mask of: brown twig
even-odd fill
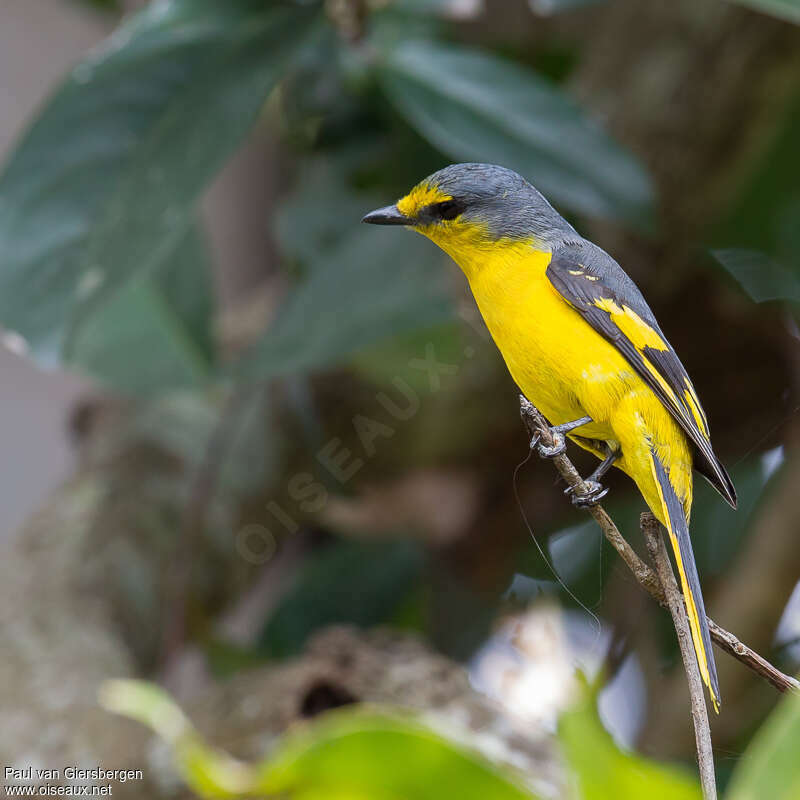
[[[672,617],[686,674],[691,703],[691,710],[694,727],[699,772],[704,800],[716,800],[717,795],[713,752],[703,684],[692,640],[688,617],[660,530],[660,525],[650,512],[641,515],[641,527],[648,550],[666,598],[668,608]]]
[[[739,641],[737,637],[707,617],[712,639],[719,647],[764,679],[779,691],[800,690],[800,682],[783,673],[746,645]],[[598,524],[605,536],[629,567],[637,581],[657,602],[666,607],[667,601],[659,580],[652,568],[642,560],[621,534],[613,521],[599,504],[587,509]],[[528,400],[521,396],[520,401],[522,417],[531,438],[537,437],[545,446],[553,446],[553,440],[548,422]],[[557,470],[567,483],[579,496],[586,493],[586,487],[581,477],[567,456],[562,454],[551,459]]]

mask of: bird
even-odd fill
[[[665,528],[674,554],[700,672],[715,710],[719,710],[721,695],[701,589],[689,533],[694,469],[706,478],[734,509],[737,501],[733,482],[712,448],[708,420],[690,378],[636,284],[608,253],[579,234],[530,182],[512,170],[492,164],[462,163],[447,166],[422,180],[397,202],[364,215],[363,223],[404,226],[432,240],[462,269],[487,327],[522,395],[539,409],[549,422],[554,439],[552,448],[532,442],[544,458],[563,452],[566,437],[601,460],[587,481],[588,495],[572,498],[576,505],[596,504],[607,492],[599,481],[612,465],[632,478],[650,510]]]

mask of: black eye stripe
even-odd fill
[[[455,200],[448,200],[439,203],[433,204],[430,207],[433,217],[444,220],[453,220],[464,211],[464,205]]]

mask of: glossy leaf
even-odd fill
[[[408,598],[421,574],[424,559],[420,549],[411,542],[350,542],[342,541],[312,557],[297,577],[294,584],[278,605],[261,635],[261,646],[270,656],[283,657],[299,652],[311,632],[334,623],[347,623],[367,628],[389,621]]]
[[[68,332],[134,275],[156,270],[170,255],[194,220],[193,208],[204,188],[253,124],[267,96],[304,39],[310,11],[281,9],[251,0],[217,3],[201,0],[176,0],[151,4],[74,69],[60,89],[51,97],[16,149],[0,180],[0,324],[24,336],[38,360],[53,363],[62,358]]]
[[[401,230],[378,229],[357,225],[357,220],[343,221],[356,229],[340,243],[326,247],[307,279],[289,294],[274,323],[237,369],[240,374],[262,378],[304,370],[328,368],[343,363],[354,355],[397,334],[436,325],[453,317],[453,306],[446,289],[441,255],[434,246],[420,237]]]
[[[608,136],[599,126],[585,116],[565,94],[529,70],[479,50],[425,41],[404,41],[389,50],[379,68],[379,79],[390,99],[414,127],[435,146],[453,159],[497,163],[519,171],[554,201],[570,209],[594,215],[641,221],[648,217],[652,201],[651,183],[639,163]]]
[[[650,761],[638,755],[620,750],[603,726],[596,712],[594,699],[588,696],[582,706],[563,715],[559,723],[558,736],[570,769],[577,783],[581,800],[607,800],[611,798],[633,798],[646,797],[650,800],[701,800],[700,785],[687,773],[680,769]]]
[[[798,756],[797,744],[800,739],[800,694],[787,694],[759,731],[738,763],[730,782],[726,800],[761,800],[766,797],[772,800],[793,800],[800,796],[800,760]]]
[[[774,261],[766,254],[760,251],[745,249],[732,248],[712,250],[712,252],[717,261],[726,268],[755,302],[765,302],[775,300],[786,300],[800,303],[800,276]]]
[[[192,227],[176,244],[165,265],[156,271],[138,275],[92,314],[83,317],[70,339],[65,357],[69,363],[95,376],[119,390],[138,393],[160,392],[166,389],[199,385],[207,381],[212,371],[214,356],[210,338],[213,304],[210,269],[200,234]]]

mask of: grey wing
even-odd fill
[[[673,348],[666,339],[638,287],[614,260],[598,247],[586,241],[561,245],[555,249],[546,274],[557,291],[597,331],[616,347],[655,394],[688,436],[697,451],[696,467],[732,506],[736,507],[736,492],[729,475],[713,451],[706,417],[691,381]]]

